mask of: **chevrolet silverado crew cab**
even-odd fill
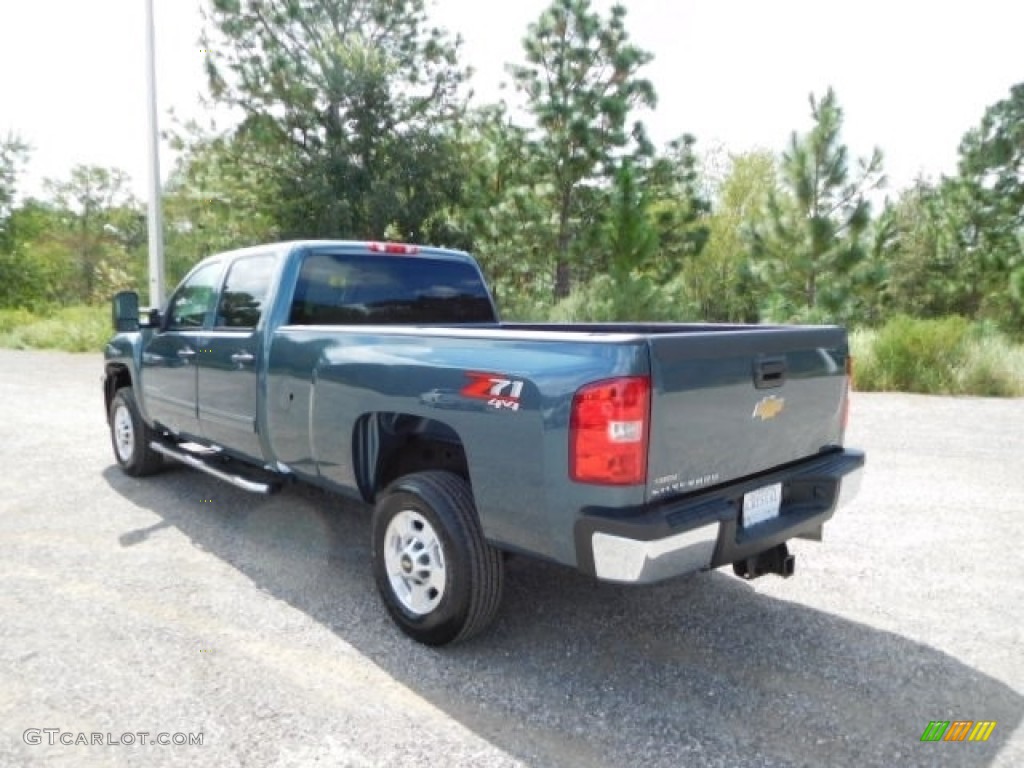
[[[374,577],[386,608],[401,630],[422,643],[438,645],[468,638],[489,624],[500,602],[505,554],[522,553],[569,566],[602,580],[642,584],[730,564],[741,578],[794,572],[786,541],[798,537],[820,540],[824,524],[855,488],[865,455],[843,447],[851,364],[842,327],[702,324],[530,324],[501,322],[476,262],[463,252],[400,244],[310,241],[256,247],[208,257],[188,274],[164,307],[140,317],[137,295],[123,292],[114,298],[115,335],[106,346],[103,392],[115,459],[129,476],[153,474],[169,457],[256,493],[268,493],[294,479],[373,504],[371,548]]]

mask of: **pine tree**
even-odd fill
[[[867,237],[871,220],[871,206],[867,195],[884,184],[881,152],[876,148],[870,158],[858,160],[856,170],[851,173],[848,148],[840,141],[843,113],[833,90],[829,88],[823,98],[810,97],[813,126],[808,134],[799,137],[794,131],[781,163],[782,192],[771,194],[768,205],[768,224],[754,233],[754,251],[760,276],[774,296],[774,305],[768,311],[778,319],[801,317],[834,319],[843,317],[850,288],[851,275],[867,254]]]
[[[518,89],[524,94],[536,124],[533,135],[538,183],[547,183],[549,202],[555,224],[554,291],[556,300],[570,295],[573,246],[578,234],[573,221],[588,184],[612,180],[623,154],[652,152],[641,122],[628,123],[631,111],[639,107],[653,107],[656,100],[653,84],[639,76],[640,69],[652,59],[650,54],[631,44],[625,27],[626,7],[615,4],[606,20],[592,10],[590,0],[555,0],[529,29],[524,45],[527,63],[508,68]]]

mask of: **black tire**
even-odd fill
[[[131,476],[139,477],[155,473],[163,467],[163,456],[150,448],[150,442],[156,435],[145,423],[141,416],[131,387],[123,387],[116,392],[111,402],[108,417],[112,446],[116,460],[124,472]]]
[[[503,562],[501,553],[486,542],[479,524],[469,484],[457,474],[441,471],[424,471],[396,479],[379,498],[374,510],[372,530],[373,570],[378,589],[391,616],[405,634],[424,644],[438,646],[465,640],[484,630],[494,618],[501,599],[503,584]]]

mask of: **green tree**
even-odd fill
[[[946,229],[946,213],[943,209],[952,199],[943,200],[943,188],[919,178],[913,186],[903,191],[886,211],[891,229],[891,237],[885,247],[886,274],[882,299],[888,311],[920,318],[939,317],[950,314],[973,315],[978,304],[968,262],[954,257],[956,249],[948,247],[950,230]]]
[[[592,10],[590,0],[555,0],[531,26],[524,41],[525,64],[508,67],[517,89],[525,95],[527,107],[536,122],[531,134],[536,160],[535,173],[548,201],[554,224],[554,298],[565,298],[571,290],[574,241],[579,233],[574,226],[574,216],[586,221],[588,213],[577,210],[588,186],[613,177],[623,154],[650,154],[651,150],[642,122],[628,123],[633,109],[656,105],[654,86],[638,73],[651,59],[651,55],[630,43],[625,24],[626,8],[616,3],[606,20]]]
[[[9,134],[6,139],[0,140],[0,254],[10,249],[8,222],[16,196],[18,178],[23,166],[27,162],[30,149],[29,145],[13,134]]]
[[[8,236],[5,248],[0,251],[0,307],[11,307],[38,310],[66,298],[63,294],[76,276],[63,245],[58,242],[54,234],[61,230],[62,220],[59,214],[51,205],[29,198],[13,209],[8,219]]]
[[[444,211],[430,223],[436,241],[472,250],[481,262],[504,315],[520,319],[540,319],[550,303],[549,256],[554,246],[543,184],[538,184],[533,171],[536,161],[526,130],[511,121],[505,103],[471,111],[460,125],[458,136],[460,174],[465,180],[460,203]]]
[[[175,138],[175,146],[181,153],[165,187],[164,204],[168,277],[175,282],[202,258],[217,252],[280,239],[276,216],[280,200],[272,155],[268,156],[263,143],[250,137],[242,127],[224,136],[212,135],[191,123]]]
[[[213,99],[239,109],[245,117],[243,129],[249,141],[259,142],[278,204],[274,219],[282,236],[382,237],[387,229],[416,240],[421,238],[426,220],[459,196],[461,180],[455,177],[451,128],[463,108],[459,90],[465,75],[457,60],[458,44],[427,24],[424,0],[211,0],[207,17],[208,78]]]
[[[685,262],[676,281],[680,288],[681,301],[698,317],[708,321],[725,322],[756,322],[765,287],[754,280],[750,266],[751,245],[750,234],[761,230],[766,225],[768,201],[777,191],[779,182],[775,156],[766,151],[755,151],[731,156],[720,161],[723,176],[715,185],[715,198],[712,205],[713,211],[706,219],[708,238],[706,246],[693,258]]]
[[[845,304],[851,290],[855,268],[866,258],[871,212],[868,195],[884,184],[881,152],[876,148],[869,158],[857,160],[856,170],[851,171],[848,148],[840,141],[843,113],[833,90],[829,88],[823,98],[810,97],[813,126],[808,134],[799,137],[794,131],[781,163],[782,193],[771,194],[768,203],[768,224],[754,232],[754,254],[758,260],[759,276],[774,295],[768,312],[776,318],[846,318],[848,308]]]
[[[133,266],[141,262],[138,257],[146,237],[145,220],[141,205],[130,192],[130,177],[120,169],[79,165],[73,168],[66,180],[47,180],[43,183],[59,216],[59,228],[48,233],[57,239],[75,268],[75,279],[67,287],[67,299],[77,301],[103,301],[113,291],[130,286],[133,282]]]
[[[987,108],[978,126],[966,133],[961,143],[958,173],[933,184],[921,182],[900,196],[893,208],[893,236],[886,260],[888,265],[885,298],[891,309],[920,317],[936,317],[952,314],[994,322],[1015,335],[1024,331],[1024,127],[1024,83],[1012,87],[1009,97]]]
[[[591,321],[666,320],[678,315],[671,304],[665,282],[653,276],[659,251],[658,232],[652,220],[650,190],[643,183],[643,175],[628,158],[621,165],[615,175],[613,186],[604,206],[601,225],[595,229],[595,248],[600,248],[601,269],[588,277],[588,281],[555,306],[553,313],[555,319],[565,321]]]
[[[663,283],[677,279],[685,266],[699,257],[707,244],[710,234],[708,217],[711,211],[711,203],[704,193],[704,182],[699,167],[699,159],[695,150],[696,140],[692,135],[686,134],[672,142],[649,162],[641,180],[649,202],[648,215],[657,236],[657,248],[646,266],[648,271],[656,281]]]
[[[615,177],[610,210],[602,234],[609,253],[609,273],[613,280],[628,280],[632,271],[651,264],[659,250],[659,237],[650,217],[650,194],[648,189],[638,182],[638,175],[631,162],[627,161],[622,164]]]
[[[967,133],[961,142],[958,179],[946,184],[946,193],[955,199],[952,213],[957,221],[958,245],[969,259],[977,264],[985,274],[984,287],[988,305],[982,311],[1017,331],[1024,330],[1024,82],[1011,87],[1010,95],[987,109],[979,125]]]

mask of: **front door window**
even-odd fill
[[[183,283],[169,302],[167,312],[167,330],[195,330],[203,327],[215,301],[218,278],[222,267],[216,262],[205,266],[198,270]]]

